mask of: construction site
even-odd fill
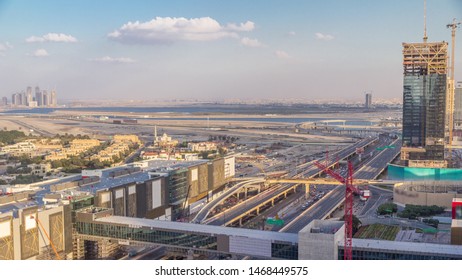
[[[425,22],[423,42],[419,43],[403,43],[403,145],[401,151],[401,158],[408,167],[423,167],[444,168],[452,165],[452,148],[454,124],[454,92],[455,88],[454,75],[454,50],[456,30],[460,23],[455,20],[446,26],[451,29],[452,41],[452,49],[451,56],[448,55],[448,42],[428,42]]]

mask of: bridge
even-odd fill
[[[225,211],[229,216],[214,217],[203,222],[210,224],[185,223],[113,216],[110,208],[96,213],[77,213],[76,223],[77,237],[76,246],[83,246],[86,240],[97,242],[105,241],[114,244],[139,246],[159,245],[187,250],[191,249],[208,254],[224,254],[244,256],[266,259],[298,259],[298,232],[312,220],[325,217],[334,205],[341,204],[344,198],[344,188],[340,185],[316,203],[317,207],[310,208],[298,219],[282,232],[263,231],[240,228],[213,226],[234,223],[241,223],[244,215],[257,215],[264,207],[268,207],[289,194],[300,184],[312,184],[318,180],[324,184],[340,184],[329,178],[300,178],[305,175],[314,176],[320,172],[310,167],[298,174],[294,174],[299,178],[267,179],[268,183],[280,185],[266,192],[261,193],[242,204]],[[370,177],[371,179],[362,178],[355,180],[357,184],[375,183],[380,184],[392,184],[396,181],[383,181],[373,179],[382,171],[381,166],[398,155],[394,149],[385,149],[360,169],[356,171],[355,176],[359,174],[363,177]],[[244,188],[246,184],[253,184],[266,181],[264,178],[252,178],[225,192],[224,196]],[[317,206],[324,206],[327,212]],[[375,163],[382,163],[378,168]],[[352,151],[347,151],[343,154],[348,154]],[[333,165],[333,159],[328,164]],[[102,242],[102,248],[107,244]],[[401,145],[397,141],[396,146]]]
[[[282,228],[280,231],[296,233],[302,229],[314,219],[324,219],[330,215],[338,207],[343,204],[345,197],[345,190],[344,186],[338,186],[324,197],[305,211],[295,219]],[[393,180],[375,180],[384,170],[389,162],[398,156],[400,152],[401,140],[397,139],[391,143],[396,147],[393,149],[385,149],[379,153],[366,164],[356,171],[353,176],[356,178],[362,178],[357,180],[364,180],[368,181],[372,184],[388,185],[392,185],[397,182]]]
[[[114,244],[134,246],[150,246],[159,245],[187,250],[193,250],[207,254],[223,254],[245,256],[250,256],[262,259],[298,259],[298,234],[284,233],[237,228],[230,228],[197,224],[117,216],[112,216],[112,209],[92,208],[77,212],[75,227],[76,231],[75,240],[75,246],[79,248],[77,259],[84,258],[86,240],[97,243],[96,250],[105,250]]]
[[[253,178],[246,184],[245,182],[241,183],[227,191],[214,201],[208,206],[202,210],[194,217],[193,222],[196,223],[200,222],[215,225],[227,225],[237,222],[242,223],[242,218],[248,215],[258,215],[260,211],[274,205],[275,202],[286,197],[289,193],[294,192],[299,183],[290,182],[276,188],[270,192],[263,193],[246,201],[246,202],[229,209],[213,218],[206,220],[206,218],[214,207],[229,197],[240,191],[250,183],[265,182],[264,178]],[[357,148],[363,148],[378,140],[376,138],[366,138],[346,148],[332,154],[326,165],[331,167],[336,163],[336,159],[345,159],[355,154]],[[300,178],[303,177],[312,178],[322,173],[314,164],[315,160],[301,165],[287,175],[290,177]],[[298,174],[297,169],[300,171]],[[325,159],[320,160],[325,161]]]

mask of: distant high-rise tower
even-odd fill
[[[461,126],[462,124],[462,81],[458,81],[460,82],[457,82],[455,90],[454,107],[454,119],[456,126]]]
[[[401,154],[401,159],[407,161],[409,166],[420,167],[443,167],[447,166],[444,156],[445,134],[446,101],[447,95],[447,65],[448,59],[447,52],[448,46],[447,42],[426,42],[426,31],[423,43],[403,43],[403,66],[404,70],[403,87],[403,139]]]
[[[372,108],[372,93],[366,93],[365,98],[365,108],[370,109],[368,108]]]
[[[41,92],[39,87],[37,86],[35,89],[35,101],[37,102],[37,106],[41,106],[43,105],[43,101],[42,92]]]
[[[15,93],[16,94],[12,94],[11,103],[14,107],[15,106],[17,105],[17,94]]]
[[[51,90],[49,98],[49,106],[53,107],[57,106],[57,99],[56,92],[55,90]]]
[[[43,91],[42,98],[43,96],[43,106],[45,107],[49,106],[49,96],[47,92],[48,91]]]
[[[32,100],[33,102],[32,87],[28,86],[26,90],[26,103],[22,105],[26,105],[29,106],[29,104]]]

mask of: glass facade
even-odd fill
[[[169,204],[172,210],[172,220],[176,220],[182,216],[183,204],[186,198],[188,190],[188,169],[180,169],[170,173],[167,180],[167,184]]]
[[[444,160],[445,113],[446,103],[446,74],[437,74],[419,75],[413,74],[404,76],[403,101],[403,147],[426,147],[426,153],[410,153],[409,160]]]
[[[462,177],[462,169],[448,168],[430,168],[412,167],[408,167],[389,164],[388,167],[388,179],[393,180],[399,180],[422,181],[428,180],[445,181],[460,181]]]
[[[211,250],[217,250],[217,238],[213,236],[203,235],[196,233],[186,233],[143,228],[139,228],[110,224],[89,223],[81,222],[76,222],[75,227],[76,231],[81,234],[105,237],[112,238],[145,242],[191,248],[195,248]]]
[[[276,242],[271,243],[272,258],[295,260],[299,259],[298,258],[298,244],[284,243]]]
[[[406,160],[413,161],[413,166],[434,166],[444,164],[444,151],[446,127],[446,108],[447,86],[447,48],[448,44],[445,42],[426,42],[422,43],[403,43],[403,68],[404,72],[403,83],[403,141],[402,146],[404,151],[408,148],[418,148],[420,149],[410,150],[402,155],[402,159]]]
[[[396,252],[390,252],[378,251],[362,249],[353,248],[352,256],[354,260],[459,260],[460,257],[453,256],[449,256],[430,254],[421,254],[409,252],[410,253]],[[343,248],[339,248],[338,256],[339,261],[344,259],[344,252]]]
[[[210,234],[204,234],[193,232],[182,232],[154,229],[139,227],[134,227],[112,224],[83,222],[79,221],[75,223],[75,229],[79,234],[127,240],[146,242],[157,244],[162,244],[181,247],[186,249],[191,248],[213,251],[217,251],[217,237]],[[294,260],[298,259],[298,244],[293,244],[288,242],[278,241],[273,241],[271,245],[272,258],[283,259],[289,259]]]

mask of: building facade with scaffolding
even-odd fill
[[[447,83],[448,57],[448,42],[424,42],[422,43],[403,43],[403,136],[403,142],[401,154],[401,159],[406,161],[407,165],[417,167],[446,167],[447,163],[444,156],[446,124]]]

